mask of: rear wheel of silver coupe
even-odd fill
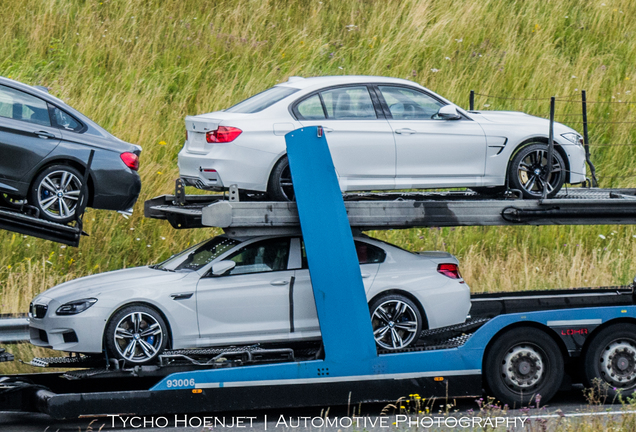
[[[67,165],[53,165],[45,169],[37,175],[30,190],[29,201],[31,204],[39,209],[41,218],[58,223],[67,223],[75,219],[75,214],[80,205],[80,198],[82,186],[82,174],[76,169]]]
[[[291,173],[287,156],[283,156],[276,164],[271,172],[267,191],[270,199],[276,201],[295,201],[295,196],[292,181]]]
[[[105,341],[108,352],[111,357],[124,360],[131,364],[145,364],[154,362],[165,348],[168,340],[167,326],[161,315],[153,308],[142,305],[132,305],[122,309],[112,316],[106,328]]]
[[[510,187],[521,191],[524,198],[537,199],[542,197],[544,186],[547,182],[548,196],[550,198],[556,195],[564,184],[566,176],[566,170],[564,161],[562,157],[555,148],[552,157],[552,171],[548,179],[546,178],[547,172],[547,161],[548,145],[541,143],[534,143],[526,146],[519,150],[513,158],[509,166],[508,173],[508,179]]]
[[[372,326],[376,343],[380,348],[390,350],[397,350],[409,347],[417,341],[422,330],[423,324],[422,314],[416,304],[407,297],[397,294],[387,294],[376,299],[370,306]]]
[[[536,328],[528,327],[519,327],[510,330],[498,336],[488,351],[483,363],[483,372],[487,390],[503,404],[507,404],[512,408],[521,408],[539,399],[545,403],[552,398],[559,388],[563,377],[564,362],[562,354],[556,342],[545,332]]]

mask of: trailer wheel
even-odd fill
[[[109,355],[133,364],[146,364],[155,361],[167,345],[167,327],[162,317],[155,309],[142,305],[132,305],[122,309],[112,316],[106,328],[105,340]]]
[[[512,407],[519,407],[527,405],[533,401],[538,394],[544,403],[552,398],[559,388],[563,377],[564,362],[561,351],[555,341],[543,331],[532,327],[514,328],[497,337],[484,360],[483,371],[487,388],[499,401]]]
[[[405,348],[417,341],[422,330],[422,314],[415,303],[403,295],[395,294],[389,294],[380,297],[373,302],[370,306],[372,326],[376,343],[379,347],[389,350],[396,350]]]
[[[585,355],[584,364],[586,384],[592,387],[595,379],[600,380],[601,384],[605,384],[601,390],[606,390],[610,399],[614,401],[618,395],[629,396],[636,390],[636,325],[622,323],[609,326],[602,330],[592,339]]]

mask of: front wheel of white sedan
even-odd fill
[[[548,192],[547,197],[551,198],[557,194],[565,182],[566,174],[566,169],[564,161],[562,157],[555,148],[552,155],[552,169],[548,179],[547,172],[547,158],[548,148],[546,144],[540,143],[533,143],[521,148],[513,158],[509,166],[508,176],[510,188],[521,190],[524,198],[537,199],[542,198],[544,187],[547,187]]]
[[[409,347],[417,341],[422,330],[423,322],[421,313],[417,305],[407,297],[397,294],[387,294],[376,299],[370,306],[372,326],[376,343],[380,348],[390,350],[397,350]]]
[[[138,365],[150,363],[156,360],[160,354],[166,347],[168,338],[167,327],[163,318],[155,309],[142,305],[131,305],[120,310],[112,316],[106,328],[105,340],[109,355],[115,358],[124,360],[129,363]]]

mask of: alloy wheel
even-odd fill
[[[563,167],[559,159],[553,153],[552,162],[552,172],[547,180],[547,149],[535,149],[522,158],[517,167],[517,172],[519,183],[526,193],[535,196],[541,196],[546,183],[549,194],[557,188],[560,188]]]
[[[63,170],[57,170],[50,173],[44,177],[38,186],[37,191],[38,207],[50,218],[56,220],[64,220],[74,216],[79,203],[82,184],[79,178],[73,173]]]
[[[385,349],[394,350],[406,347],[412,343],[417,337],[418,322],[418,318],[416,313],[412,307],[403,301],[395,299],[391,299],[384,302],[377,306],[372,315],[372,322],[375,340],[378,345]]]
[[[161,324],[150,314],[143,312],[133,312],[124,316],[117,324],[114,335],[115,345],[119,355],[126,360],[137,363],[143,363],[152,359],[158,355],[162,347],[164,335]]]

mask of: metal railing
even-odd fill
[[[12,343],[28,341],[29,339],[29,334],[28,319],[26,315],[0,315],[0,343]]]

